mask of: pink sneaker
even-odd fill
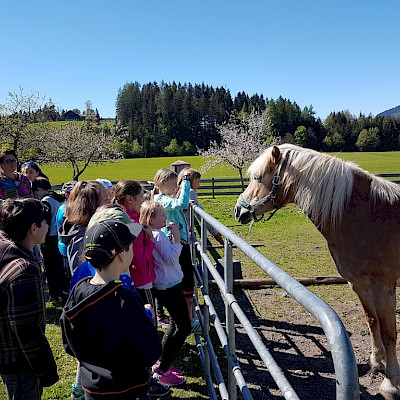
[[[172,365],[170,367],[171,372],[176,375],[183,376],[183,374],[182,370],[179,369]],[[160,361],[158,360],[152,367],[152,371],[153,373],[157,372],[158,374],[158,370],[160,365]]]
[[[162,374],[157,373],[159,372],[154,372],[153,377],[153,378],[164,385],[173,386],[177,386],[182,384],[185,383],[185,379],[182,376],[174,374],[171,370],[171,367],[170,369]]]

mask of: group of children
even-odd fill
[[[104,392],[113,393],[111,398],[131,399],[134,393],[138,399],[156,393],[160,397],[162,392],[155,382],[167,387],[180,385],[185,382],[182,371],[172,364],[190,332],[200,332],[200,325],[194,316],[193,309],[194,277],[189,242],[189,234],[184,211],[189,207],[191,186],[191,179],[195,176],[199,179],[199,173],[192,169],[183,170],[179,177],[174,171],[167,169],[160,169],[154,179],[155,189],[151,200],[145,200],[145,191],[137,181],[125,180],[118,182],[115,187],[113,203],[99,207],[91,218],[84,235],[83,252],[87,260],[94,268],[95,273],[93,277],[81,279],[74,287],[61,316],[64,346],[67,351],[79,360],[85,359],[77,365],[80,373],[76,383],[84,388],[86,396],[90,395],[92,399],[106,398]],[[121,377],[120,382],[127,381],[120,387],[115,387],[115,380],[109,378],[124,372],[111,370],[119,363],[106,362],[110,352],[117,358],[131,354],[115,344],[121,341],[110,333],[123,323],[105,321],[94,323],[87,333],[81,331],[74,321],[78,313],[86,328],[93,317],[86,314],[97,304],[97,297],[108,287],[107,295],[114,292],[113,298],[119,298],[120,294],[116,280],[124,281],[128,278],[119,276],[124,272],[128,272],[132,280],[129,286],[143,305],[152,311],[153,326],[157,326],[154,297],[167,310],[170,318],[168,327],[161,340],[161,351],[157,351],[158,345],[153,346],[155,360],[150,365],[148,360],[136,353],[136,370],[141,365],[143,371],[149,370],[152,376],[145,395],[141,386],[140,390],[132,376]],[[139,223],[140,228],[131,244],[133,254],[125,257],[127,269],[114,271],[113,263],[98,262],[97,256],[102,260],[107,249],[105,233],[112,228],[105,228],[103,224],[112,222],[116,227],[116,215],[122,211],[128,215],[134,226]],[[100,336],[107,344],[104,356],[97,345],[95,354],[87,354],[84,344],[92,343],[93,328],[98,334],[104,330]],[[142,351],[153,340],[150,334],[146,335],[146,340],[138,340],[140,336],[131,335],[129,345],[124,332],[122,341],[128,346],[142,346]],[[124,319],[120,311],[120,300],[116,301],[116,313],[109,309],[112,319]],[[148,318],[139,321],[139,315],[146,315],[135,313],[136,326],[148,325]],[[99,229],[100,234],[92,235],[94,228]],[[130,394],[124,398],[123,390]],[[120,249],[127,250],[127,244]],[[99,369],[99,363],[106,369]],[[83,307],[82,302],[91,306]],[[91,379],[95,372],[96,380]],[[108,233],[109,238],[116,236]],[[104,378],[104,387],[100,383]]]
[[[65,305],[60,319],[65,350],[78,360],[77,377],[71,397],[75,399],[145,399],[162,396],[169,393],[169,387],[184,384],[183,372],[172,364],[190,332],[199,333],[201,328],[193,313],[193,295],[195,286],[187,223],[184,215],[191,201],[199,205],[196,193],[201,175],[196,170],[189,168],[178,174],[168,169],[159,169],[154,178],[155,188],[151,198],[136,180],[121,180],[114,188],[109,180],[69,182],[62,187],[63,202],[51,188],[47,177],[39,176],[39,172],[29,172],[33,177],[31,188],[36,198],[46,203],[51,213],[46,241],[41,246],[51,296],[64,298]],[[169,315],[169,323],[160,343],[157,331],[157,318],[154,310],[164,306]],[[223,243],[221,235],[210,230],[218,242]],[[25,172],[28,177],[28,168],[35,166],[27,163]],[[67,275],[67,283],[60,278]],[[61,269],[69,273],[60,274]]]

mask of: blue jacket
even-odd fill
[[[191,186],[189,180],[183,180],[181,184],[180,193],[179,198],[174,198],[168,195],[158,194],[154,196],[154,200],[160,202],[164,208],[167,220],[166,223],[168,226],[169,222],[174,222],[178,226],[180,233],[181,239],[188,241],[188,231],[185,216],[183,210],[187,209],[189,205],[189,198]],[[163,228],[164,233],[169,237],[170,233],[167,228]]]

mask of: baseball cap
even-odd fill
[[[110,180],[99,178],[98,178],[95,180],[103,184],[103,186],[107,189],[112,189],[113,187],[113,186]]]
[[[126,224],[133,235],[137,238],[142,230],[142,225],[138,223],[133,223],[129,216],[120,206],[116,204],[111,204],[113,205],[108,205],[100,207],[96,211],[91,218],[87,227],[87,229],[91,228],[94,224],[100,222],[108,220],[113,219],[117,220]]]
[[[109,220],[98,222],[86,230],[84,240],[84,257],[96,268],[105,266],[111,263],[115,256],[128,248],[129,246],[136,238],[130,231],[126,224],[120,221],[113,219]]]
[[[62,194],[69,193],[70,193],[78,182],[76,181],[70,181],[68,182],[67,182],[62,185],[61,192]]]

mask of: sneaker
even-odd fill
[[[185,378],[179,375],[172,373],[171,368],[170,369],[162,374],[159,373],[159,370],[153,374],[153,378],[157,380],[160,383],[164,385],[173,386],[177,386],[182,384],[185,383]]]
[[[72,388],[71,399],[78,400],[84,400],[84,390],[80,387],[75,384],[72,384]]]
[[[172,365],[170,367],[171,372],[174,374],[181,376],[183,376],[183,374],[182,370],[179,369]],[[158,360],[152,367],[152,371],[153,373],[156,372],[158,373],[158,370],[160,365],[160,361]]]
[[[148,384],[148,389],[147,396],[150,398],[157,398],[166,396],[170,394],[171,390],[169,386],[161,384],[162,383],[157,382],[154,378],[150,378],[150,380]]]
[[[194,333],[202,333],[202,329],[200,323],[200,322],[195,319],[194,318],[191,322],[191,332]]]

